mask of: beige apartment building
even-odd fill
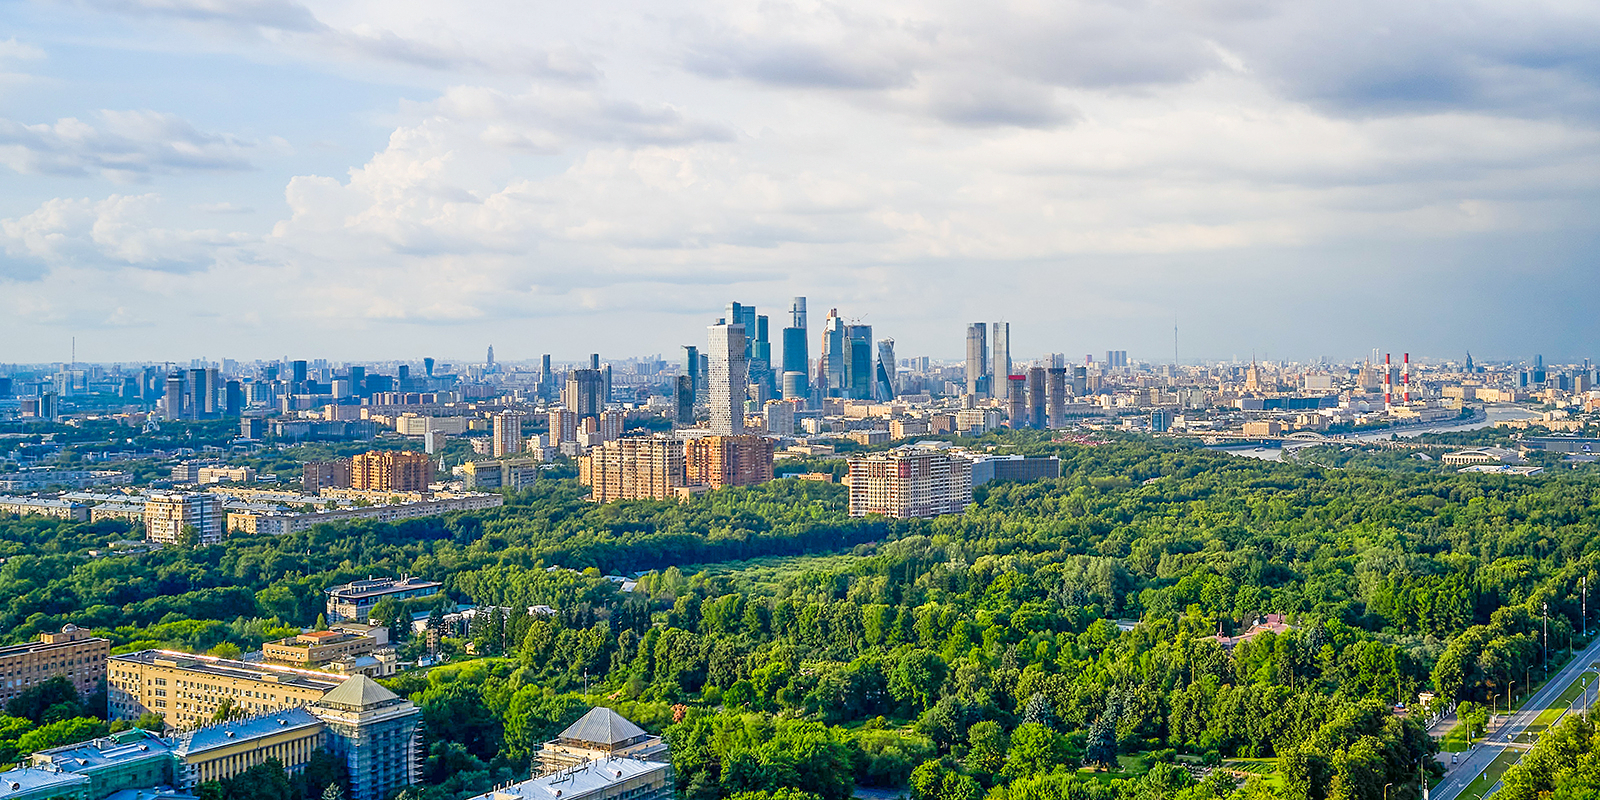
[[[675,498],[677,489],[685,485],[685,445],[683,441],[664,436],[630,437],[606,442],[579,458],[579,482],[591,489],[590,499],[598,504],[625,499],[650,499],[663,500]]]
[[[337,630],[309,631],[282,640],[264,643],[262,649],[264,659],[275,663],[312,668],[336,661],[347,656],[356,656],[369,653],[381,647],[387,635],[386,628],[370,626],[353,626],[353,630]]]
[[[195,728],[210,722],[218,707],[225,702],[252,715],[312,703],[345,680],[342,676],[300,669],[159,650],[148,650],[111,657],[105,661],[111,719],[134,719],[147,712],[161,716],[168,726],[181,729]]]
[[[146,498],[144,515],[147,537],[150,541],[166,544],[175,544],[181,541],[186,529],[192,526],[198,532],[200,545],[219,544],[224,532],[225,515],[221,497],[207,493],[160,492],[151,494]]]
[[[106,677],[106,660],[109,654],[109,640],[91,636],[87,632],[69,624],[58,633],[42,633],[39,641],[0,648],[0,707],[29,688],[57,676],[67,676],[81,696],[86,696],[97,690],[100,681]]]

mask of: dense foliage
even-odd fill
[[[128,558],[87,554],[126,534],[120,527],[35,520],[0,522],[0,622],[18,638],[71,621],[105,632],[119,646],[246,647],[316,619],[325,586],[373,574],[412,574],[444,581],[453,598],[509,610],[480,616],[467,637],[480,659],[394,680],[427,714],[429,797],[463,797],[524,772],[538,745],[593,704],[604,703],[670,738],[681,792],[694,800],[774,798],[841,800],[853,785],[907,787],[918,800],[1270,796],[1335,798],[1411,797],[1434,748],[1414,716],[1391,713],[1429,689],[1453,699],[1486,699],[1542,655],[1538,610],[1548,603],[1551,647],[1568,647],[1579,615],[1578,580],[1593,575],[1600,496],[1582,475],[1525,478],[1428,472],[1412,474],[1267,463],[1141,440],[1082,446],[1019,433],[978,443],[1063,459],[1060,480],[982,486],[969,513],[922,522],[848,519],[842,486],[789,480],[709,494],[686,504],[641,501],[592,506],[569,480],[543,480],[498,510],[389,524],[363,523]],[[1277,775],[1239,785],[1222,770],[1197,783],[1188,767],[1237,758],[1276,759]],[[729,560],[828,555],[796,573],[743,569]],[[1292,626],[1225,647],[1216,634],[1236,635],[1265,613],[1285,614]],[[603,575],[645,571],[630,594]],[[467,642],[446,637],[441,649],[460,656]],[[534,604],[556,607],[554,617],[525,613]]]

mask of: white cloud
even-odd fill
[[[18,41],[15,37],[0,41],[0,61],[15,60],[28,60],[41,59],[45,57],[45,52],[40,48]]]
[[[207,230],[186,230],[161,226],[157,221],[161,199],[153,193],[135,196],[113,195],[101,201],[62,198],[48,201],[31,213],[0,221],[0,243],[12,264],[11,277],[28,277],[28,273],[38,274],[37,264],[47,268],[69,267],[134,268],[166,272],[189,272],[207,268],[227,251],[249,241],[244,234]]]
[[[51,123],[30,125],[0,118],[0,162],[20,173],[77,176],[96,174],[121,181],[136,180],[155,174],[185,171],[233,171],[251,168],[247,156],[258,148],[256,143],[230,135],[202,132],[176,115],[150,111],[102,111],[98,112],[94,124],[70,117]]]

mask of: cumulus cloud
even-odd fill
[[[41,267],[67,267],[132,268],[168,272],[190,272],[208,267],[226,250],[248,242],[246,235],[209,230],[187,230],[161,226],[157,221],[161,197],[152,194],[132,196],[113,195],[103,200],[56,198],[45,203],[29,214],[0,221],[0,242],[11,266],[11,278],[38,276]]]
[[[44,58],[45,54],[43,50],[37,47],[19,42],[15,37],[0,41],[0,61],[15,60],[30,60]]]
[[[176,115],[145,110],[133,111],[98,111],[94,123],[68,117],[52,123],[30,125],[0,118],[0,162],[21,173],[78,176],[96,174],[122,181],[139,179],[154,174],[188,171],[233,171],[251,168],[248,155],[258,147],[256,143],[226,134],[203,132]]]

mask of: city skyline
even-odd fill
[[[1379,4],[1348,20],[1312,8],[1196,6],[1181,13],[1074,3],[993,10],[891,2],[845,14],[833,7],[729,2],[648,14],[626,4],[543,10],[486,0],[455,5],[446,19],[409,2],[342,7],[288,0],[134,0],[124,3],[14,4],[0,52],[0,360],[66,360],[71,336],[87,361],[124,361],[208,349],[250,356],[313,351],[355,360],[418,352],[478,353],[491,340],[510,361],[544,352],[657,352],[695,341],[728,297],[779,310],[795,294],[861,317],[905,352],[960,354],[959,321],[1004,319],[1016,324],[1015,353],[1085,344],[1165,354],[1176,317],[1187,354],[1216,358],[1252,350],[1303,359],[1401,341],[1415,353],[1568,354],[1600,331],[1584,300],[1600,288],[1591,260],[1597,148],[1590,42],[1600,21],[1585,7],[1455,8],[1451,25]]]

